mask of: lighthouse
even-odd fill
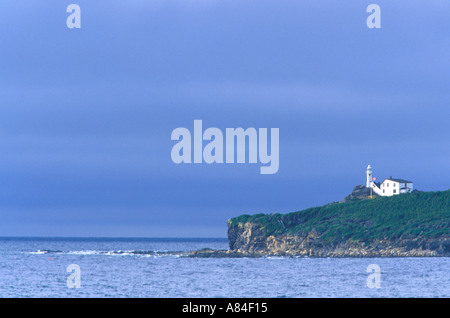
[[[405,193],[409,193],[413,192],[413,182],[402,179],[396,178],[391,178],[385,179],[380,183],[375,183],[372,181],[377,179],[373,178],[371,165],[369,164],[366,170],[366,188],[370,188],[370,196],[372,196],[372,190],[376,194],[380,196],[391,196],[400,194]]]
[[[370,163],[367,167],[366,173],[367,177],[366,183],[366,187],[369,188],[371,187],[372,177],[372,169]]]

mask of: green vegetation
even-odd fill
[[[367,242],[377,239],[393,240],[401,237],[406,239],[419,237],[426,238],[438,238],[443,236],[450,237],[450,190],[446,191],[409,193],[390,197],[376,197],[372,199],[342,203],[334,203],[286,214],[267,214],[243,215],[229,220],[228,225],[241,227],[247,222],[259,224],[266,235],[281,235],[285,234],[300,235],[315,231],[324,241],[335,242],[346,240],[352,240],[362,242]]]

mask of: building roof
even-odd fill
[[[390,177],[392,178],[387,178],[383,180],[383,182],[387,180],[399,183],[413,183],[412,181],[408,181],[403,179],[395,178],[394,178]]]

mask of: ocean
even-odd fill
[[[279,297],[295,298],[312,297],[450,297],[450,258],[307,258],[275,257],[253,258],[192,258],[183,256],[181,252],[204,248],[228,249],[227,239],[184,238],[0,238],[0,297],[11,297],[15,298],[30,297],[36,298],[59,297],[135,298],[234,297],[244,298]],[[378,274],[367,269],[379,268]]]

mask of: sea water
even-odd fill
[[[189,297],[370,297],[450,297],[450,258],[310,258],[300,257],[226,258],[192,258],[183,256],[182,252],[204,248],[228,249],[227,239],[185,239],[61,238],[0,238],[0,297]],[[78,264],[80,288],[69,288],[68,279],[72,272],[67,269],[70,264]],[[374,273],[366,271],[371,264],[379,266],[379,289],[368,283]]]

